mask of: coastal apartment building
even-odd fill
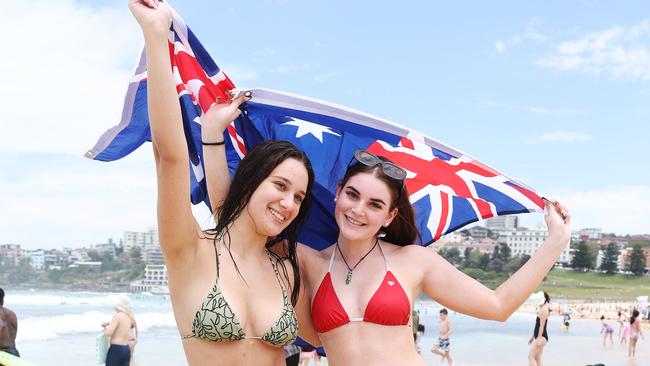
[[[510,231],[509,235],[507,236],[506,243],[511,250],[512,255],[527,255],[532,256],[548,237],[548,232],[546,228],[540,228],[538,229],[514,230]],[[558,263],[567,264],[571,263],[571,251],[567,242],[567,244],[557,261]]]
[[[138,292],[163,293],[169,293],[167,272],[166,270],[166,265],[150,264],[145,267],[145,272],[144,279],[132,282],[130,286],[131,291]]]
[[[633,247],[626,247],[620,251],[618,263],[619,270],[624,270],[628,267],[630,263],[630,258],[632,253]],[[648,246],[643,249],[646,261],[646,271],[650,273],[650,246]]]
[[[504,216],[499,216],[487,219],[485,221],[486,228],[495,231],[506,229],[506,230],[517,229],[519,223],[518,216],[514,215],[508,215]]]
[[[24,251],[19,244],[2,244],[0,247],[0,265],[17,266],[24,257]]]
[[[155,264],[159,265],[164,263],[162,252],[160,246],[158,232],[158,228],[149,228],[147,232],[126,231],[124,232],[123,243],[124,251],[128,253],[134,246],[140,249],[142,260],[147,264]]]
[[[458,233],[451,233],[444,236],[433,245],[429,246],[431,249],[438,250],[444,248],[456,248],[459,250],[461,258],[464,257],[465,251],[468,248],[473,250],[477,250],[482,253],[488,254],[492,254],[495,248],[498,244],[496,240],[486,237],[478,239],[470,236],[463,236]]]

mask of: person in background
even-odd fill
[[[620,341],[622,339],[623,331],[627,322],[625,317],[622,312],[622,311],[619,310],[618,312],[617,321],[619,325],[618,333],[618,337]]]
[[[440,314],[439,337],[438,344],[432,347],[431,352],[442,356],[441,362],[444,363],[445,359],[447,360],[450,366],[454,364],[450,352],[450,344],[449,337],[452,332],[452,328],[451,323],[448,319],[448,310],[444,308],[440,310]]]
[[[571,318],[569,313],[567,312],[566,311],[563,315],[563,330],[565,333],[569,331],[570,324],[570,320]]]
[[[17,318],[15,313],[11,310],[5,307],[4,306],[4,299],[5,295],[4,290],[0,287],[0,351],[4,351],[17,357],[21,357],[16,347],[15,343],[17,332]]]
[[[607,317],[606,319],[604,315],[600,317],[602,327],[601,328],[601,334],[603,334],[603,347],[607,346],[606,345],[606,341],[609,335],[609,337],[611,346],[613,346],[613,333],[614,329],[612,325],[608,322]]]
[[[419,324],[419,311],[414,309],[413,309],[411,313],[411,324],[414,340],[415,342],[416,340],[417,331]]]
[[[529,362],[529,366],[541,366],[542,362],[541,358],[545,346],[548,342],[547,325],[548,317],[550,313],[550,297],[544,290],[543,295],[543,302],[538,306],[538,310],[536,320],[533,336],[529,339],[528,343],[531,347],[528,358]]]
[[[421,354],[421,348],[422,350],[421,344],[424,334],[425,330],[425,326],[423,324],[419,324],[417,328],[415,343],[418,354]]]
[[[303,366],[308,366],[312,357],[314,360],[314,364],[317,365],[320,363],[316,348],[312,346],[303,346],[305,347],[301,347],[300,360],[300,365]]]
[[[300,354],[301,350],[300,347],[294,344],[284,345],[284,351],[286,366],[298,366],[300,361]]]
[[[133,312],[130,307],[128,298],[125,296],[120,296],[115,303],[115,309],[116,313],[110,322],[106,322],[102,324],[104,334],[111,337],[111,343],[106,358],[106,366],[129,366],[131,362],[138,335],[137,327]]]
[[[639,311],[635,309],[632,314],[630,321],[629,349],[628,354],[629,358],[634,358],[636,353],[636,346],[639,338],[644,339],[644,337],[641,328],[641,321],[638,316],[640,315]]]

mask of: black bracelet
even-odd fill
[[[223,141],[215,142],[209,142],[201,141],[202,143],[202,145],[213,146],[218,146],[223,145],[225,144],[225,140],[221,140]]]

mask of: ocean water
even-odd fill
[[[101,332],[101,323],[110,319],[114,313],[112,305],[118,293],[36,291],[7,291],[5,305],[16,312],[19,320],[17,347],[25,359],[40,365],[55,365],[86,366],[95,364],[95,336]],[[526,365],[529,347],[527,342],[533,330],[535,315],[517,312],[505,323],[481,320],[451,312],[449,316],[454,329],[451,339],[451,350],[457,366],[494,365],[507,366]],[[568,333],[561,332],[561,317],[551,317],[548,326],[549,342],[545,349],[543,358],[546,365],[586,365],[602,363],[608,366],[650,365],[650,333],[646,340],[638,342],[636,362],[630,362],[627,358],[627,349],[615,342],[614,347],[603,348],[599,322],[591,320],[574,320]],[[137,366],[163,366],[182,365],[186,363],[168,296],[145,294],[128,294],[138,322],[140,337],[135,353]],[[428,351],[437,339],[438,312],[440,307],[433,303],[419,303],[415,306],[421,311],[421,323],[425,325],[426,331],[421,343],[423,357],[428,365],[440,365],[440,359]]]

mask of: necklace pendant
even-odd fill
[[[349,271],[346,278],[345,283],[347,285],[351,282],[352,276],[352,271]]]

